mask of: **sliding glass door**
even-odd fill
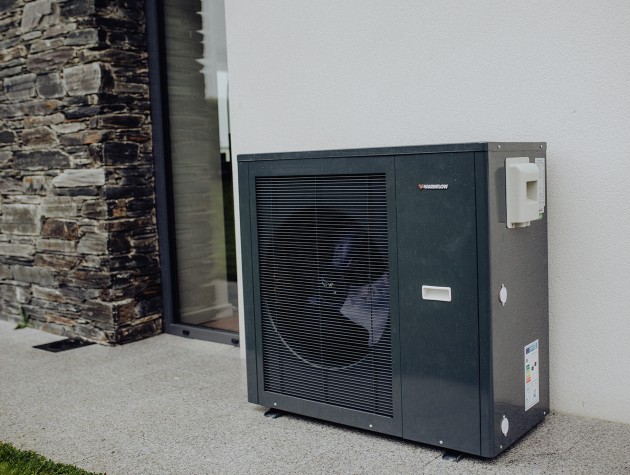
[[[184,334],[190,336],[190,328],[222,332],[238,333],[236,265],[228,105],[228,78],[223,0],[164,0],[163,5],[163,51],[166,86],[162,85],[167,101],[165,155],[169,161],[171,194],[170,200],[172,255],[173,291],[177,293],[172,323],[180,325]]]

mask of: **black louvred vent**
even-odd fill
[[[309,400],[391,417],[393,410],[386,181],[384,173],[355,175],[329,175],[256,178],[256,195],[260,288],[260,302],[263,342],[263,365],[265,390]]]

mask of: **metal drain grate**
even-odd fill
[[[86,346],[92,345],[95,343],[84,340],[78,339],[64,339],[40,345],[37,345],[32,348],[40,349],[51,352],[60,352],[74,349]]]

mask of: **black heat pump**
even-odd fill
[[[549,410],[548,369],[547,236],[545,192],[546,150],[545,143],[478,143],[449,145],[249,155],[238,156],[248,388],[249,402],[482,456],[495,457],[545,417]]]

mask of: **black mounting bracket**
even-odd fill
[[[264,414],[265,417],[267,417],[275,419],[280,417],[284,414],[283,412],[279,410],[274,408],[269,408]]]
[[[464,454],[460,452],[454,451],[449,451],[451,450],[447,451],[443,454],[442,459],[445,460],[454,462],[458,462],[462,460],[464,458]]]

